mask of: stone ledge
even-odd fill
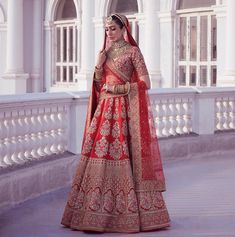
[[[186,136],[175,137],[171,138],[159,139],[159,144],[163,161],[169,161],[179,159],[191,158],[200,156],[204,156],[212,154],[226,153],[228,151],[230,152],[235,149],[235,131],[230,131],[228,132],[219,132],[212,135],[201,135],[199,136],[194,134]]]
[[[52,160],[44,159],[44,162],[38,162],[28,165],[27,163],[25,168],[19,166],[19,168],[15,167],[8,169],[8,172],[5,172],[0,175],[0,212],[16,205],[27,200],[32,199],[41,195],[61,188],[70,185],[78,162],[79,156],[68,153],[57,159],[53,158]]]

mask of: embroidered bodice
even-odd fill
[[[131,78],[133,71],[136,70],[138,76],[148,75],[148,73],[144,60],[143,56],[138,47],[130,45],[129,43],[123,40],[116,42],[110,47],[110,48],[107,52],[108,62],[109,60],[114,67],[115,71],[127,80],[129,81]]]

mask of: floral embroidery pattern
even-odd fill
[[[122,144],[123,150],[124,155],[129,156],[129,150],[128,145],[126,141],[125,140]]]
[[[114,138],[118,138],[120,135],[120,129],[118,121],[116,121],[113,126],[112,131],[112,135]]]
[[[149,210],[151,208],[152,202],[151,196],[150,192],[143,192],[145,193],[140,193],[140,198],[141,196],[140,201],[141,199],[140,204],[141,208],[145,210]]]
[[[108,52],[108,58],[112,60],[114,64],[116,69],[119,73],[120,74],[124,74],[126,79],[127,78],[131,78],[131,76],[134,70],[135,69],[139,77],[144,75],[148,75],[148,73],[144,59],[142,54],[139,48],[128,45],[125,47],[121,48],[121,51],[114,55],[110,52]]]
[[[96,190],[91,190],[90,193],[89,208],[94,211],[98,210],[100,208],[101,202],[101,193],[99,188],[98,187],[94,189]]]
[[[83,147],[82,152],[82,154],[85,154],[91,151],[93,144],[93,140],[89,134],[87,134]]]
[[[121,117],[124,119],[126,119],[127,115],[126,111],[125,102],[123,97],[121,97]]]
[[[126,207],[125,196],[123,191],[121,191],[116,197],[116,204],[117,202],[116,207],[116,211],[121,214],[122,213],[125,211]]]
[[[114,209],[115,203],[113,194],[111,190],[108,190],[104,195],[104,210],[108,212],[108,213],[112,213],[113,209]]]
[[[82,156],[78,167],[77,174],[78,177],[73,184],[65,210],[62,223],[67,226],[72,226],[81,229],[88,226],[97,231],[102,231],[104,227],[108,231],[138,232],[140,227],[143,230],[147,230],[151,227],[158,228],[169,225],[169,216],[163,200],[162,194],[156,191],[148,192],[136,192],[133,181],[132,173],[129,160],[118,160],[116,161],[104,159],[92,159]],[[90,173],[84,173],[85,167],[89,166]],[[117,218],[110,218],[110,216],[114,216]],[[108,220],[109,225],[107,225],[107,216]],[[147,199],[147,205],[145,203]],[[141,224],[139,221],[141,218]]]
[[[106,141],[105,137],[102,137],[101,139],[96,142],[95,150],[95,154],[96,153],[98,157],[105,157],[103,156],[107,155],[108,151],[108,144],[109,146],[107,139]]]
[[[94,117],[92,120],[91,124],[88,131],[90,133],[94,133],[96,131],[97,127],[97,119]]]
[[[122,126],[122,134],[125,136],[129,135],[128,134],[127,126],[127,122],[125,121],[123,121]]]
[[[132,188],[128,194],[128,210],[134,213],[137,212],[138,208],[137,200],[136,199],[136,195],[133,189]]]
[[[120,159],[120,158],[122,155],[121,143],[120,142],[118,139],[114,139],[116,140],[112,143],[111,142],[110,149],[110,156],[114,158],[115,160]]]
[[[99,117],[101,114],[101,105],[99,104],[96,109],[94,116],[97,117]]]
[[[115,110],[113,116],[114,119],[117,120],[119,119],[119,110],[118,112],[119,106],[119,100],[117,97],[115,100]]]
[[[105,118],[109,120],[112,119],[112,110],[110,106],[105,112],[104,115]]]
[[[100,130],[100,134],[104,136],[108,136],[110,133],[110,123],[107,119],[102,125],[101,129]]]

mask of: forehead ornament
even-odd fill
[[[106,19],[106,23],[109,24],[111,24],[112,20],[113,20],[112,17],[113,16],[108,16]]]

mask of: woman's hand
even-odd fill
[[[106,51],[105,50],[101,50],[98,54],[96,66],[97,69],[103,68],[102,67],[106,59]]]
[[[106,92],[113,92],[114,90],[114,85],[106,84],[105,85],[104,83],[103,88]]]

